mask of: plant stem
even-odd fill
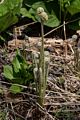
[[[45,84],[46,86],[45,79],[45,68],[44,55],[44,30],[43,25],[44,27],[43,22],[43,20],[41,20],[41,30],[42,42],[40,54],[40,59],[39,66],[40,72],[39,70],[40,74],[40,79],[39,83],[40,81],[39,88],[39,95],[40,97],[38,101],[40,105],[43,105],[44,101],[45,91]]]
[[[66,35],[66,31],[65,20],[64,22],[64,27],[63,25],[64,29],[64,33],[65,45],[65,60],[67,57],[67,44]]]

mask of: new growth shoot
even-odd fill
[[[50,59],[48,50],[47,52],[45,51],[44,50],[44,22],[48,20],[48,15],[47,14],[42,7],[38,7],[40,8],[37,8],[37,14],[39,17],[41,24],[41,39],[42,37],[41,42],[40,49],[40,53],[37,58],[35,55],[36,54],[33,54],[33,58],[34,68],[34,76],[36,84],[36,90],[38,97],[39,95],[38,102],[42,107],[44,104],[45,98],[44,100],[45,96],[45,93],[47,80],[48,72],[48,66]]]

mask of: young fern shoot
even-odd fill
[[[33,61],[34,71],[33,69],[34,75],[34,76],[36,87],[36,92],[39,97],[38,98],[38,102],[42,107],[44,105],[45,99],[45,93],[47,80],[48,74],[48,68],[50,60],[50,56],[48,51],[44,51],[44,22],[48,20],[48,15],[47,14],[42,7],[38,7],[40,8],[37,8],[37,15],[39,16],[41,24],[41,39],[42,37],[41,42],[40,44],[39,42],[40,54],[36,52],[34,53],[35,52],[32,53]]]
[[[37,8],[37,13],[40,18],[41,24],[41,38],[42,36],[41,45],[40,55],[39,62],[39,66],[38,70],[39,76],[39,83],[38,81],[39,85],[37,86],[39,86],[38,90],[38,94],[39,98],[38,101],[40,105],[43,105],[44,104],[44,100],[46,85],[46,80],[47,82],[46,77],[47,79],[46,75],[47,77],[46,71],[47,73],[46,69],[47,69],[45,65],[47,65],[45,62],[44,46],[44,23],[47,19],[48,21],[48,15],[47,14],[42,7],[38,7],[40,8]]]

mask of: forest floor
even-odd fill
[[[9,88],[12,83],[11,83],[7,81],[6,80],[2,74],[3,70],[3,65],[10,64],[10,63],[15,55],[15,49],[17,48],[21,48],[22,46],[22,41],[20,40],[18,41],[17,39],[15,46],[15,42],[14,40],[9,42],[8,45],[8,47],[0,49],[0,120],[80,120],[80,72],[77,72],[74,68],[74,56],[72,52],[68,47],[68,54],[66,60],[64,54],[64,49],[63,45],[58,42],[59,44],[51,42],[47,42],[49,41],[53,41],[53,39],[47,38],[46,39],[45,46],[45,50],[47,50],[51,53],[50,54],[49,75],[48,76],[46,92],[45,98],[45,102],[44,107],[41,107],[37,102],[37,97],[35,90],[30,86],[26,86],[22,85],[23,88],[25,88],[25,90],[18,94],[13,94],[9,89]],[[33,37],[35,38],[30,38],[30,39],[26,44],[27,49],[26,50],[27,56],[27,60],[30,61],[30,54],[32,51],[36,51],[39,52],[39,39],[41,38],[37,38]]]

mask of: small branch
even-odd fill
[[[63,26],[76,21],[80,20],[80,17],[76,19],[71,21],[66,22],[66,23],[59,26],[53,29],[44,35],[44,37],[45,37],[53,32],[58,29],[62,27],[63,27]]]
[[[64,29],[64,33],[65,45],[65,52],[64,50],[65,54],[65,60],[67,57],[67,42],[66,35],[66,31],[65,20],[64,23],[64,27],[63,25]]]

